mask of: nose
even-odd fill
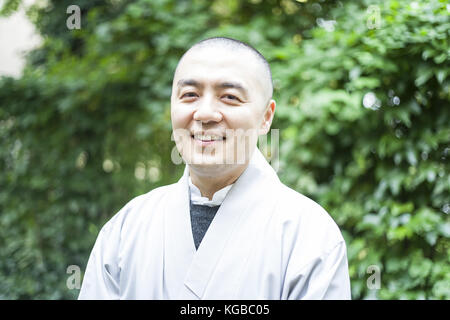
[[[197,108],[194,113],[193,118],[195,120],[200,121],[203,123],[216,122],[220,122],[222,119],[222,115],[217,109],[214,100],[214,98],[210,96],[204,96],[198,101]]]

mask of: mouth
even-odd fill
[[[202,146],[210,145],[211,144],[220,142],[226,140],[226,137],[221,135],[215,134],[192,134],[191,137],[196,143],[198,143]]]

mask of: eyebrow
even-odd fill
[[[223,82],[219,84],[218,83],[217,87],[223,89],[229,88],[236,89],[239,91],[247,98],[248,94],[247,90],[244,87],[244,86],[239,83],[235,82]]]
[[[229,88],[234,89],[236,89],[242,93],[245,97],[246,99],[248,96],[248,92],[246,88],[241,84],[237,82],[224,81],[213,86],[216,88],[225,89]],[[178,81],[177,85],[179,89],[185,86],[191,86],[199,88],[203,88],[205,86],[204,85],[197,81],[192,79],[182,79]]]
[[[180,79],[177,84],[178,88],[180,88],[186,86],[203,87],[198,81],[190,79]]]

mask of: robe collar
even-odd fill
[[[164,220],[164,286],[167,290],[166,295],[169,299],[201,299],[216,267],[227,245],[229,239],[233,236],[233,232],[239,225],[239,221],[251,212],[252,205],[265,199],[269,193],[275,202],[276,196],[275,188],[280,183],[276,173],[256,147],[248,166],[232,186],[210,225],[198,249],[195,248],[190,217],[189,194],[189,171],[187,165],[181,179],[176,183],[168,194],[166,200]]]

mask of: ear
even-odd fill
[[[264,135],[268,133],[270,129],[273,119],[276,107],[276,103],[274,99],[270,99],[265,109],[263,116],[263,120],[261,124],[260,131],[259,135]]]

